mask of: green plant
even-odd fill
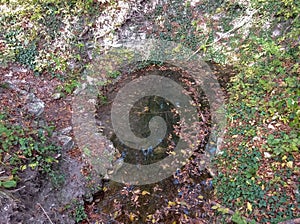
[[[12,188],[16,187],[17,183],[17,182],[9,177],[9,178],[4,179],[0,178],[0,187],[8,188]]]
[[[30,68],[31,69],[35,69],[35,60],[38,53],[36,46],[34,43],[31,43],[26,46],[22,46],[22,45],[17,47],[15,51],[16,58],[16,62],[17,61],[26,66]]]
[[[64,83],[64,85],[60,86],[58,89],[58,90],[63,92],[67,94],[72,94],[73,92],[80,84],[77,80],[73,79],[70,80]]]
[[[85,213],[84,206],[80,204],[77,204],[75,211],[74,217],[76,222],[80,222],[86,219],[87,218],[87,214]]]
[[[121,74],[121,72],[117,71],[111,71],[113,72],[108,72],[108,77],[111,78],[115,79],[116,78],[120,76]]]
[[[52,171],[49,173],[50,179],[51,177],[51,182],[53,186],[55,189],[59,189],[65,182],[65,175],[61,173],[60,173],[57,171]]]
[[[247,221],[237,212],[235,212],[232,217],[232,221],[235,223],[240,224],[247,224]]]
[[[38,168],[45,172],[50,172],[51,170],[52,164],[57,162],[55,155],[59,152],[60,148],[51,142],[49,138],[49,126],[44,129],[35,130],[31,130],[27,128],[23,128],[19,126],[10,124],[6,119],[5,121],[6,115],[2,113],[0,115],[0,140],[1,144],[0,153],[1,158],[3,154],[6,153],[10,155],[9,161],[11,166],[15,167],[19,167],[18,170],[23,170],[30,166],[33,169]]]
[[[108,103],[108,101],[107,96],[106,96],[101,93],[97,95],[99,96],[98,97],[100,105],[103,105]]]

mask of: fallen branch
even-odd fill
[[[44,209],[41,205],[42,204],[38,203],[36,204],[42,209],[43,213],[44,213],[51,224],[54,224],[51,220],[50,218]]]
[[[17,189],[11,190],[6,190],[11,193],[12,191],[13,193],[23,189],[26,187],[25,185]]]

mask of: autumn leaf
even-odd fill
[[[130,213],[129,217],[130,221],[134,221],[136,216],[136,215],[131,212]]]
[[[169,201],[168,204],[168,206],[172,206],[176,205],[176,202]]]
[[[143,192],[142,190],[142,195],[148,195],[146,194],[150,195],[150,193],[149,192],[144,190]]]
[[[288,161],[286,164],[287,167],[291,169],[293,169],[293,161]]]
[[[251,213],[252,211],[252,207],[251,203],[247,202],[247,211],[248,209]]]
[[[203,196],[201,195],[198,196],[199,199],[203,199]]]
[[[211,207],[213,208],[211,209],[215,210],[219,208],[220,206],[221,205],[217,204]]]

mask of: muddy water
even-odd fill
[[[106,221],[126,223],[172,223],[179,220],[183,222],[196,222],[200,220],[208,223],[211,218],[206,211],[205,203],[211,198],[213,187],[211,182],[212,178],[205,170],[199,169],[199,165],[207,136],[204,136],[197,149],[186,165],[175,172],[172,176],[157,183],[148,185],[138,186],[117,183],[112,181],[106,181],[102,190],[98,192],[94,195],[94,213],[106,214]],[[158,146],[142,150],[132,149],[121,143],[113,131],[110,118],[111,103],[119,89],[137,77],[155,73],[172,79],[183,84],[186,90],[191,93],[191,97],[198,102],[198,110],[204,113],[208,104],[200,89],[192,85],[190,79],[186,77],[179,71],[175,71],[171,69],[161,69],[155,66],[150,67],[130,74],[125,74],[113,85],[105,87],[102,92],[106,99],[104,102],[99,101],[97,119],[102,132],[113,142],[114,146],[118,151],[115,159],[128,163],[145,165],[154,163],[166,157],[174,148],[179,139],[174,128],[180,120],[173,104],[159,97],[155,96],[145,97],[139,100],[130,111],[130,122],[131,128],[135,135],[141,138],[147,137],[150,133],[148,125],[150,120],[153,116],[160,116],[167,122],[167,133],[165,137]],[[203,128],[207,130],[205,135],[209,135],[209,114],[207,114],[207,122]]]

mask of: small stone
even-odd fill
[[[4,75],[6,77],[12,77],[13,76],[13,72],[11,70],[9,73]]]
[[[19,93],[22,95],[27,95],[28,93],[28,92],[24,90],[20,90]]]
[[[270,123],[268,126],[269,129],[275,130],[275,127]]]
[[[61,97],[61,93],[54,93],[52,96],[53,99],[56,100],[60,99]]]
[[[73,94],[76,95],[77,95],[87,87],[87,85],[88,84],[84,83],[83,84],[79,86],[74,90]]]
[[[60,132],[62,135],[66,135],[70,133],[72,129],[72,126],[69,126],[65,128],[60,131]]]
[[[264,152],[264,157],[267,158],[271,158],[271,154],[267,152]]]
[[[255,141],[259,141],[260,139],[260,137],[256,136],[255,137],[254,136],[252,140]]]
[[[62,148],[66,150],[68,150],[72,149],[74,145],[74,141],[73,141],[72,137],[66,135],[62,135],[58,137],[59,141],[63,144]]]

